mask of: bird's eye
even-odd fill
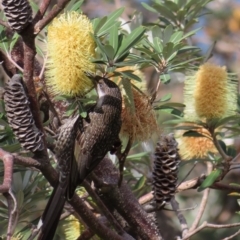
[[[103,88],[103,84],[101,83],[99,83],[99,87],[102,89]]]

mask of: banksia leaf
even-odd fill
[[[32,21],[32,10],[28,1],[29,0],[2,0],[2,3],[3,9],[11,29],[19,33],[20,32]]]
[[[153,192],[155,201],[158,208],[162,207],[168,202],[169,202],[174,195],[176,190],[177,182],[178,166],[180,161],[180,157],[178,153],[177,145],[178,145],[172,134],[162,135],[159,141],[158,141],[155,153],[154,165],[153,174]]]
[[[226,68],[214,65],[209,63],[204,63],[194,75],[188,76],[185,81],[184,98],[184,102],[186,106],[184,113],[186,119],[195,121],[200,119],[202,120],[207,119],[205,120],[217,119],[227,117],[236,114],[237,106],[237,94],[238,84],[237,79],[234,78],[233,75],[227,73]]]
[[[47,84],[52,90],[54,94],[57,94],[73,96],[82,96],[93,87],[92,81],[86,76],[85,72],[94,73],[95,71],[95,66],[91,61],[95,54],[95,43],[92,36],[93,30],[90,20],[84,15],[74,12],[63,13],[60,17],[54,19],[48,30],[48,53],[47,70],[46,74],[47,78]]]
[[[38,130],[35,124],[31,111],[29,107],[29,103],[24,89],[21,76],[17,74],[15,74],[10,81],[6,84],[4,96],[4,100],[9,124],[13,131],[16,137],[19,141],[21,143],[22,147],[32,152],[39,151],[43,150],[44,146],[42,138],[43,134]]]

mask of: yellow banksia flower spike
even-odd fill
[[[122,120],[122,126],[120,135],[123,137],[131,137],[134,141],[136,140],[141,141],[145,141],[151,138],[151,137],[154,133],[158,133],[158,126],[155,113],[151,104],[150,103],[149,98],[144,94],[140,92],[136,89],[132,87],[133,98],[134,102],[134,112],[132,107],[130,106],[129,105],[127,101],[125,101],[126,97],[127,96],[123,96]]]
[[[191,136],[193,137],[183,136],[178,139],[179,141],[179,153],[183,160],[189,160],[195,158],[202,158],[207,157],[208,152],[215,153],[217,153],[217,149],[216,149],[212,139],[211,135],[208,130],[200,126],[198,126],[194,124],[193,127],[199,127],[193,130],[197,132],[202,135],[203,135],[203,137],[199,137]]]
[[[187,76],[185,81],[184,96],[184,103],[186,106],[184,113],[186,119],[193,121],[200,120],[198,119],[205,120],[218,119],[233,115],[236,113],[237,107],[237,95],[238,83],[236,79],[233,75],[227,73],[226,67],[221,67],[210,63],[206,63],[200,66],[198,71],[192,76]]]
[[[47,45],[48,49],[47,72],[47,85],[51,88],[53,93],[57,94],[73,96],[82,96],[93,87],[92,81],[86,76],[85,72],[95,73],[95,65],[91,61],[95,54],[95,42],[91,35],[93,32],[92,22],[84,15],[73,11],[71,12],[65,13],[54,19],[48,30],[48,43]]]
[[[81,234],[84,228],[76,217],[72,215],[70,215],[64,222],[63,226],[64,232],[64,239],[73,240],[77,239]]]

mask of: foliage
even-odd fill
[[[235,139],[239,134],[239,113],[223,118],[207,120],[201,119],[191,122],[184,118],[183,110],[185,105],[179,102],[170,101],[174,94],[169,93],[157,98],[160,86],[173,83],[172,78],[173,73],[180,73],[187,74],[197,68],[209,58],[211,54],[203,55],[198,47],[191,44],[192,38],[200,29],[195,26],[201,16],[209,12],[207,7],[211,0],[200,1],[190,0],[153,0],[149,5],[143,1],[142,6],[148,11],[157,15],[156,22],[142,22],[138,13],[134,13],[129,21],[120,21],[125,9],[119,8],[107,16],[92,19],[93,29],[92,36],[96,45],[96,55],[91,61],[96,65],[97,73],[115,81],[125,95],[124,102],[130,108],[132,113],[135,114],[135,107],[133,89],[148,99],[158,117],[166,116],[164,121],[158,119],[163,131],[178,133],[179,137],[191,138],[205,138],[204,134],[199,133],[198,129],[203,128],[209,131],[211,140],[218,151],[217,153],[207,153],[207,159],[188,159],[189,161],[180,163],[183,169],[197,165],[202,166],[208,165],[208,172],[203,177],[198,174],[192,177],[197,178],[196,188],[199,192],[211,188],[217,188],[219,183],[231,169],[231,165],[238,157],[234,148],[225,144],[224,140],[228,138]],[[16,165],[14,168],[12,190],[17,202],[17,210],[18,214],[13,236],[25,240],[31,233],[30,225],[36,226],[51,191],[49,183],[40,171]],[[40,77],[40,83],[35,81],[40,107],[41,120],[45,128],[49,158],[55,167],[54,147],[55,139],[58,132],[58,127],[54,127],[54,122],[49,113],[52,107],[56,109],[59,116],[65,115],[61,120],[68,117],[77,112],[83,117],[87,117],[87,112],[95,102],[97,97],[94,89],[89,90],[84,96],[52,96],[48,94],[43,75],[35,71],[34,78]],[[158,137],[153,135],[147,143],[137,141],[133,142],[130,152],[126,158],[124,173],[124,179],[136,197],[139,198],[151,192],[151,176],[153,169],[152,162],[154,147]],[[4,102],[0,100],[0,147],[7,152],[18,154],[25,157],[34,157],[33,153],[25,152],[15,138],[12,129],[9,127],[4,109]],[[9,34],[4,26],[0,25],[0,51],[13,62],[13,51],[18,48],[18,43],[22,41],[18,33]],[[79,235],[86,229],[82,221],[70,206],[65,212],[69,213],[60,224],[57,232],[58,236],[63,238],[73,229],[72,224],[76,219],[68,216],[72,213],[81,222],[76,231]],[[5,237],[8,224],[8,217],[7,202],[4,196],[0,194],[0,235]],[[134,66],[141,70],[151,69],[157,77],[152,92],[142,90],[150,79],[143,79],[134,70]],[[45,50],[46,44],[46,38],[43,34],[39,34],[36,39],[37,58],[45,63],[48,56]],[[78,190],[78,194],[86,200],[93,211],[103,215],[99,207],[81,186]],[[63,11],[74,11],[81,12],[83,1],[72,0]],[[22,63],[15,62],[16,71],[22,74],[23,68]],[[122,138],[122,151],[124,151],[130,138]],[[34,12],[38,12],[38,6],[35,2],[30,1]],[[185,181],[188,176],[185,171],[181,171],[179,175]],[[45,109],[43,104],[49,101],[49,97],[53,105]],[[0,163],[1,182],[4,174],[4,166]],[[229,195],[239,197],[239,188],[238,191]],[[110,156],[113,162],[117,163],[117,157]],[[230,73],[232,81],[236,81],[235,75]],[[1,19],[5,20],[3,13],[1,11]],[[134,25],[134,19],[139,21]],[[47,31],[47,25],[42,32]],[[137,124],[133,121],[132,126]],[[190,231],[189,236],[194,233]]]

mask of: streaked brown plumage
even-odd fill
[[[121,126],[121,114],[122,102],[121,93],[117,85],[109,79],[98,76],[95,77],[97,92],[99,97],[95,106],[92,111],[90,111],[86,120],[84,120],[80,117],[75,117],[64,124],[58,138],[56,149],[56,156],[58,160],[59,174],[59,183],[54,189],[41,219],[41,232],[38,239],[45,240],[49,240],[53,239],[61,214],[65,201],[71,199],[78,184],[81,184],[82,182],[104,157],[108,151],[110,151],[114,143],[118,140],[118,136]]]

